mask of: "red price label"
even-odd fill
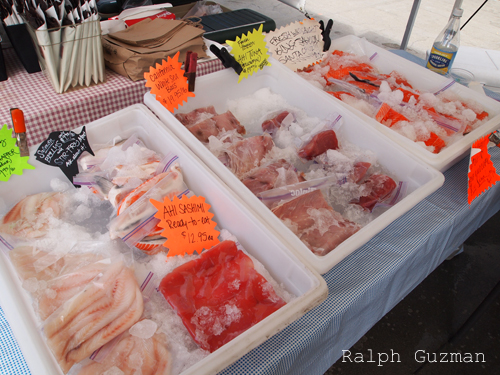
[[[488,153],[487,146],[489,141],[487,135],[477,141],[472,145],[468,177],[468,203],[471,204],[473,200],[500,180],[500,176],[498,175],[492,162],[490,154]]]
[[[169,249],[168,256],[191,254],[195,251],[199,253],[204,249],[208,249],[214,246],[220,242],[218,238],[219,233],[215,228],[216,224],[212,219],[214,214],[208,211],[211,206],[205,202],[205,198],[200,196],[193,196],[189,198],[186,195],[181,198],[176,197],[171,201],[166,197],[163,202],[159,202],[152,199],[149,201],[157,208],[158,212],[154,216],[161,220],[158,225],[164,229],[161,235],[168,239],[163,245]]]

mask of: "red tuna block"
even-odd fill
[[[180,317],[192,337],[203,349],[213,352],[268,316],[286,304],[275,292],[270,283],[254,269],[253,261],[246,254],[239,250],[233,241],[224,241],[209,250],[202,253],[199,257],[180,266],[164,277],[158,288],[168,302]]]
[[[298,154],[299,156],[308,160],[311,160],[315,157],[322,154],[328,150],[331,149],[335,150],[338,149],[338,141],[335,132],[332,130],[327,130],[317,134],[313,137],[309,143],[299,150]]]

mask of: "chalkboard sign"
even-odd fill
[[[94,154],[88,142],[85,126],[79,135],[71,131],[61,131],[53,132],[50,134],[48,139],[41,143],[35,154],[36,159],[42,163],[60,168],[70,181],[73,182],[73,178],[78,172],[77,160],[84,151],[87,151],[94,156]],[[74,185],[75,187],[79,187],[78,185]]]

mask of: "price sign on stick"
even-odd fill
[[[24,169],[34,169],[36,168],[28,163],[29,156],[21,157],[19,149],[16,145],[16,139],[12,137],[12,129],[8,129],[7,125],[4,125],[0,130],[0,181],[8,181],[13,174],[22,175]]]
[[[471,149],[471,153],[469,165],[468,182],[468,203],[471,204],[473,200],[496,183],[498,181],[500,181],[500,177],[497,173],[487,149],[487,146],[489,141],[488,136],[486,136],[474,142]]]
[[[151,87],[151,94],[156,95],[156,99],[172,113],[178,106],[183,104],[183,101],[187,101],[188,97],[193,97],[195,96],[194,92],[189,92],[188,87],[187,77],[184,76],[184,71],[181,67],[182,63],[178,61],[180,53],[178,51],[173,58],[168,57],[168,61],[163,60],[161,65],[156,63],[156,68],[152,67],[149,72],[143,73],[146,80],[146,87]]]
[[[226,43],[232,47],[231,53],[244,70],[239,74],[238,84],[244,78],[248,78],[248,76],[268,65],[271,65],[268,60],[268,50],[264,41],[263,24],[261,24],[258,30],[254,30],[245,34],[240,37],[237,37],[235,41],[231,41],[227,40]]]
[[[276,30],[268,32],[265,38],[269,51],[273,57],[294,71],[301,69],[318,62],[323,58],[323,49],[324,43],[319,23],[314,20],[307,19],[301,22],[298,21],[282,27]]]
[[[150,202],[159,210],[154,216],[160,220],[159,226],[163,228],[162,236],[168,239],[163,245],[169,249],[168,256],[191,254],[195,251],[199,253],[204,249],[208,249],[221,242],[218,240],[219,232],[214,229],[216,224],[212,219],[214,215],[209,210],[211,206],[205,202],[205,198],[200,196],[193,196],[189,198],[184,194],[180,200],[177,196],[171,201],[167,196],[162,203],[151,199]]]

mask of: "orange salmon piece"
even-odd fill
[[[439,153],[442,148],[446,146],[445,142],[438,136],[435,133],[431,132],[429,137],[424,143],[428,146],[434,146],[434,150],[433,153]]]
[[[406,86],[410,88],[413,88],[406,79],[405,77],[404,77],[399,73],[395,71],[392,71],[390,74],[391,77],[395,78],[397,84]]]
[[[419,99],[419,95],[411,91],[403,89],[403,88],[396,89],[402,91],[404,95],[403,100],[404,102],[408,103],[411,97],[414,96],[417,101]]]
[[[384,103],[383,103],[381,107],[375,116],[376,120],[382,123],[387,121],[392,120],[389,126],[390,127],[391,127],[398,122],[403,121],[409,121],[406,117],[391,108],[388,104]]]
[[[341,68],[336,70],[330,69],[330,71],[326,74],[327,78],[341,79],[347,76],[349,76],[349,73],[352,69],[349,67],[343,67]]]
[[[344,94],[348,95],[352,97],[354,97],[355,96],[350,93],[345,91],[338,91],[334,92],[330,91],[325,91],[329,94],[340,100],[342,100],[341,97],[342,94]]]

